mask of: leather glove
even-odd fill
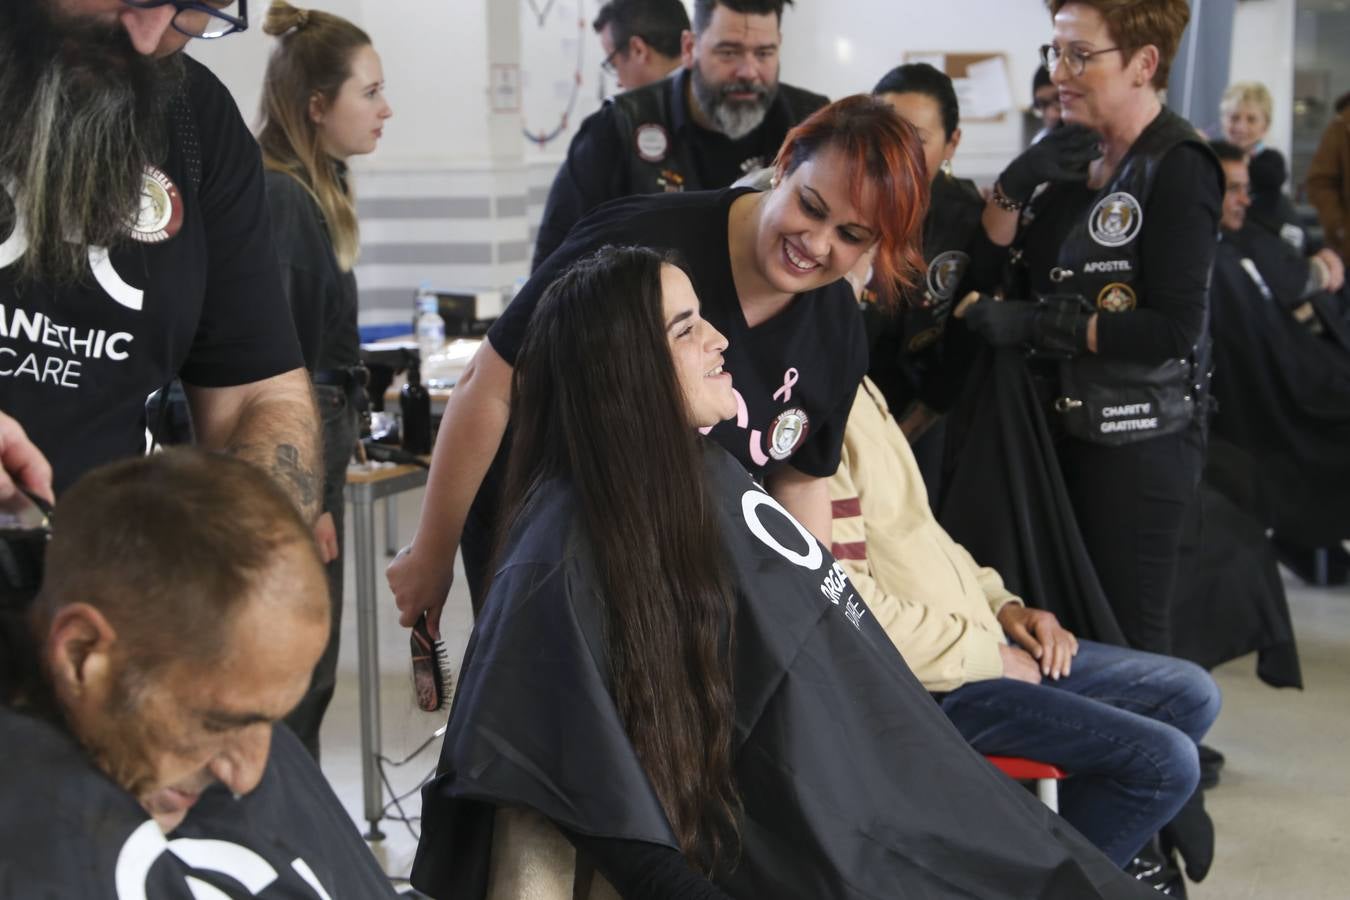
[[[1087,350],[1087,328],[1093,313],[1060,303],[1010,301],[1000,302],[983,296],[964,311],[965,322],[993,347],[1009,347],[1024,346],[1036,351],[1068,357],[1077,355]]]
[[[999,176],[997,184],[1003,196],[1016,203],[1025,204],[1039,185],[1048,182],[1086,181],[1089,164],[1101,155],[1100,135],[1081,125],[1069,124],[1055,129],[1012,161]]]
[[[966,310],[964,318],[968,326],[982,336],[986,342],[995,347],[1014,347],[1029,343],[1035,336],[1038,305],[1026,302],[1001,302],[983,296],[979,301],[973,304]]]

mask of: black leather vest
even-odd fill
[[[1055,268],[1050,272],[1050,280],[1059,286],[1059,292],[1080,295],[1103,315],[1135,309],[1140,300],[1136,285],[1142,281],[1142,260],[1139,253],[1139,238],[1148,216],[1147,204],[1159,164],[1168,151],[1186,142],[1202,148],[1213,159],[1212,153],[1190,123],[1165,107],[1129,150],[1110,182],[1098,192],[1087,216],[1074,227],[1063,242]],[[1215,157],[1216,177],[1222,181],[1222,172]]]
[[[688,69],[680,69],[674,75],[653,84],[619,94],[606,101],[611,104],[615,126],[627,154],[629,193],[638,194],[717,189],[731,184],[702,184],[687,141],[680,140],[682,127],[698,127],[689,121],[685,98],[689,76]],[[760,127],[781,128],[785,135],[788,129],[828,103],[827,98],[779,82],[777,94]],[[771,155],[750,168],[770,165],[773,161]]]
[[[1063,242],[1049,278],[1059,295],[1076,295],[1103,316],[1131,311],[1140,304],[1139,288],[1144,276],[1139,240],[1149,213],[1147,204],[1161,159],[1171,150],[1185,142],[1201,147],[1214,164],[1215,177],[1223,184],[1222,170],[1212,152],[1186,120],[1165,108],[1135,141],[1108,184],[1096,194],[1086,216],[1075,224]],[[1070,434],[1101,443],[1120,444],[1176,431],[1205,413],[1211,373],[1208,304],[1201,335],[1187,359],[1171,359],[1150,363],[1111,359],[1086,352],[1059,364],[1060,386],[1054,407]]]

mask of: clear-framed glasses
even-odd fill
[[[1048,72],[1054,72],[1062,58],[1066,63],[1071,73],[1076,76],[1081,76],[1084,72],[1088,63],[1096,56],[1107,53],[1121,50],[1121,47],[1112,47],[1099,50],[1087,50],[1080,47],[1072,46],[1065,50],[1054,44],[1045,44],[1040,47],[1040,57]]]
[[[191,38],[216,39],[247,30],[247,0],[121,0],[125,5],[145,9],[169,5],[176,9],[171,25],[181,33]]]

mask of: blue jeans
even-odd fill
[[[1007,678],[968,683],[940,698],[945,713],[974,748],[984,754],[1022,757],[1056,765],[1070,774],[1060,787],[1060,814],[1117,864],[1125,866],[1152,835],[1171,820],[1196,789],[1199,778],[1197,745],[1216,718],[1220,707],[1220,690],[1206,671],[1189,661],[1081,640],[1069,676],[1035,685]]]

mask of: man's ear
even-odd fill
[[[635,35],[630,37],[628,45],[628,53],[629,57],[639,62],[646,62],[650,57],[652,51],[649,45],[639,36]]]
[[[692,31],[685,29],[681,35],[681,62],[684,68],[691,69],[694,65],[694,58],[695,36]]]
[[[101,703],[110,691],[113,674],[112,652],[117,640],[116,631],[99,610],[86,603],[73,603],[63,607],[56,612],[49,627],[45,644],[44,661],[53,689],[61,706],[67,709],[92,703]]]

